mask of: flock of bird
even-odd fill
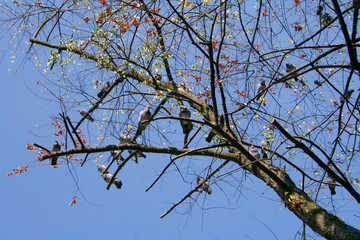
[[[151,121],[151,105],[147,105],[139,114],[137,130],[135,136],[133,136],[121,130],[119,144],[137,144],[136,139],[144,131]],[[180,121],[184,136],[184,146],[185,148],[188,141],[188,137],[193,128],[193,123],[189,120],[191,117],[191,112],[185,105],[181,105],[179,113]],[[265,138],[261,143],[262,158],[267,160],[270,146],[269,138]],[[109,183],[113,175],[108,171],[104,165],[98,164],[97,166],[104,180]],[[198,176],[197,179],[197,183],[201,191],[205,191],[210,195],[212,192],[207,182],[202,178]],[[290,73],[295,81],[299,81],[298,74],[294,71],[298,68],[294,65],[286,62],[286,72]],[[257,87],[257,100],[260,100],[263,95],[266,88],[265,81],[260,81]],[[332,195],[336,195],[335,188],[335,179],[329,174],[327,180]],[[349,90],[347,89],[340,98],[340,103],[344,103],[350,99],[351,95],[354,91],[353,89]],[[102,98],[110,89],[110,82],[107,82],[97,94],[98,98]],[[252,144],[249,151],[256,161],[262,159],[260,153]],[[85,109],[81,110],[78,110],[81,116],[92,122],[95,120]],[[212,128],[205,140],[210,143],[214,137],[219,133],[216,130]],[[52,146],[51,152],[61,152],[61,147],[57,140]],[[116,150],[111,152],[111,155],[114,159],[123,160],[121,156],[121,152]],[[135,162],[138,163],[138,158],[141,157],[146,158],[146,155],[140,151],[135,151]],[[220,128],[224,128],[224,118],[221,113],[218,118],[218,125]],[[122,182],[116,178],[113,182],[117,188],[121,188]],[[253,174],[257,174],[256,167],[251,163],[250,169]],[[51,160],[51,165],[56,165],[58,157],[53,157]],[[133,150],[129,150],[129,154],[133,154]]]

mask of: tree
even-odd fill
[[[357,53],[359,38],[357,33],[359,2],[322,1],[316,2],[298,1],[279,1],[248,3],[241,1],[133,1],[61,1],[49,0],[45,2],[19,1],[1,4],[5,14],[1,21],[14,30],[12,37],[25,36],[29,38],[29,52],[36,55],[43,49],[49,50],[47,65],[39,67],[54,74],[52,81],[38,81],[59,104],[53,124],[63,145],[60,152],[53,152],[43,143],[33,144],[39,148],[39,161],[58,158],[58,165],[77,160],[81,166],[105,154],[112,154],[113,159],[103,172],[105,173],[116,160],[118,165],[108,181],[108,190],[120,170],[133,158],[141,157],[145,153],[174,155],[147,190],[151,189],[169,168],[175,167],[178,158],[190,158],[189,164],[196,165],[190,156],[203,156],[209,164],[195,176],[186,176],[195,187],[165,213],[162,218],[196,191],[212,193],[216,191],[212,186],[224,184],[223,178],[245,175],[261,180],[274,190],[286,207],[317,233],[328,239],[360,239],[360,231],[331,214],[331,210],[328,186],[336,187],[336,191],[359,203],[358,178],[359,168],[357,158],[359,150],[359,86],[356,81],[360,68]],[[95,119],[90,136],[82,135],[82,126],[91,116]],[[138,121],[139,113],[151,104],[151,119]],[[251,144],[269,158],[255,158],[249,151]],[[260,144],[267,136],[270,140],[270,149],[262,148]],[[190,117],[186,114],[178,115],[184,104],[190,111]],[[205,140],[210,131],[217,134],[208,144]],[[257,87],[264,80],[267,86],[259,91]],[[141,133],[135,134],[139,125],[145,128]],[[326,181],[329,175],[332,179],[330,184]],[[28,148],[34,150],[34,146],[28,143]],[[172,141],[181,137],[181,141]]]

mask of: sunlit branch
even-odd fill
[[[47,148],[39,144],[35,143],[33,145],[48,152],[50,153],[52,151]],[[44,160],[46,159],[41,159],[41,161]]]
[[[178,155],[189,151],[189,149],[181,148],[167,147],[153,146],[137,144],[123,144],[119,145],[111,145],[95,147],[78,148],[74,149],[66,150],[59,152],[55,152],[50,154],[43,157],[43,160],[54,157],[58,156],[62,156],[70,154],[92,153],[105,152],[116,150],[136,150],[144,152],[162,153]],[[188,155],[206,156],[215,157],[231,160],[238,162],[238,155],[233,153],[219,152],[213,150],[206,149],[194,152]]]

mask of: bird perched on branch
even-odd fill
[[[109,183],[111,179],[113,176],[112,174],[108,173],[104,174],[105,173],[101,174],[101,175],[106,182]],[[119,181],[119,179],[115,177],[115,178],[112,183],[112,184],[117,185],[115,186],[119,189],[122,187],[122,183],[120,179]]]
[[[110,82],[107,82],[98,93],[98,95],[97,93],[98,98],[102,98],[105,94],[107,92],[110,90]]]
[[[135,157],[138,158],[139,157],[146,158],[146,156],[143,152],[139,151],[135,151]],[[132,154],[133,152],[133,150],[129,150],[129,154]]]
[[[262,149],[261,148],[262,152],[263,158],[268,158],[267,154],[269,151],[270,150],[266,150],[270,148],[269,138],[265,138],[261,143]]]
[[[255,149],[253,145],[252,145],[249,152],[250,152],[251,155],[257,160],[259,160],[261,158],[260,153],[257,149]],[[256,174],[256,168],[252,163],[251,165],[251,172],[254,174]],[[249,160],[252,161],[254,160]]]
[[[133,140],[133,136],[128,133],[124,132],[126,131],[121,131],[120,134],[120,140],[118,144],[137,144],[137,142]]]
[[[140,112],[138,122],[138,126],[137,131],[135,135],[135,137],[136,137],[142,134],[142,131],[148,126],[150,122],[149,122],[151,118],[151,113],[150,111],[151,105],[149,105],[145,107],[145,109]]]
[[[113,151],[111,151],[111,155],[112,157],[117,159],[121,161],[125,159],[121,156],[121,151],[115,150]]]
[[[101,173],[100,176],[102,176],[105,182],[109,183],[113,175],[107,170],[105,172],[103,171],[107,168],[105,166],[101,164],[97,164],[96,166],[97,166],[99,172]],[[112,183],[113,184],[115,184],[118,189],[120,189],[122,185],[122,183],[118,178],[117,180],[116,176]]]
[[[208,135],[206,139],[206,141],[210,143],[212,140],[215,135],[216,137],[217,132],[216,130],[212,128]],[[221,128],[225,127],[224,126],[224,119],[223,115],[219,115],[218,118],[218,126]]]
[[[297,72],[296,74],[294,71],[298,68],[294,65],[289,63],[286,63],[286,72],[291,73],[291,75],[294,77],[295,81],[299,81],[298,76],[297,78],[298,74]],[[293,72],[294,72],[293,74],[292,72]]]
[[[61,147],[59,143],[57,142],[59,141],[55,141],[53,145],[52,146],[51,152],[59,152],[61,151]],[[58,157],[53,157],[51,160],[51,165],[56,165],[57,163],[57,161]]]
[[[128,133],[125,133],[125,131],[121,131],[120,136],[120,140],[118,144],[138,144],[134,139],[134,137]],[[140,151],[134,151],[136,152],[134,156],[135,156],[135,162],[138,163],[138,157],[141,157],[146,158],[146,155],[142,154],[144,153]],[[132,154],[133,152],[133,150],[128,150],[129,154]]]
[[[188,136],[191,131],[193,128],[193,124],[191,121],[185,120],[180,120],[181,125],[183,130],[184,135],[185,133],[184,140],[184,144],[185,146],[188,141]],[[186,118],[190,118],[191,114],[191,113],[188,108],[184,105],[181,105],[180,108],[179,117]]]
[[[205,180],[205,179],[198,176],[197,177],[197,183],[200,187],[200,192],[204,191],[208,193],[210,196],[212,193],[212,192],[208,184]]]
[[[106,169],[105,165],[99,164],[95,165],[97,166],[98,170],[100,173],[105,173],[103,174],[111,173],[108,171],[104,172],[105,168]]]
[[[134,154],[135,158],[135,162],[138,163],[138,158],[143,157],[141,158],[146,158],[146,156],[143,152],[139,151],[135,151],[135,155]],[[128,150],[129,154],[132,154],[134,151],[132,150]]]
[[[339,101],[341,104],[344,103],[349,100],[351,96],[354,91],[353,89],[349,90],[348,88],[344,93],[343,96],[340,97],[340,101]]]
[[[81,110],[77,110],[80,112],[81,116],[82,116],[91,121],[91,122],[95,122],[94,121],[93,117],[85,110],[83,109]]]
[[[263,92],[266,87],[265,81],[262,81],[258,84],[257,89],[257,96],[258,94],[257,101],[258,100],[264,95],[264,92]],[[262,94],[258,95],[260,92],[261,93],[262,91]]]
[[[335,180],[329,173],[327,180],[331,194],[331,195],[335,195],[336,194],[335,187]]]

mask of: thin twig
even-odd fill
[[[217,147],[222,147],[227,145],[225,144],[221,144],[217,145],[210,146],[194,149],[192,149],[184,153],[180,154],[173,158],[171,160],[165,167],[162,171],[148,188],[145,190],[146,192],[152,188],[155,184],[161,177],[172,164],[175,160],[179,158],[189,154],[193,152],[198,151],[205,149]]]
[[[87,153],[85,157],[83,163],[82,161],[81,166],[83,166],[87,159],[90,153]]]
[[[190,143],[192,141],[202,128],[203,126],[203,124],[199,126],[197,130],[191,137],[184,146],[184,148],[188,148],[187,147]]]
[[[168,214],[176,207],[184,201],[189,197],[203,185],[201,184],[199,185],[198,185],[191,191],[179,201],[173,205],[170,209],[160,216],[160,218],[162,218],[166,216]],[[220,165],[204,179],[204,183],[205,182],[209,179],[217,172],[222,168],[228,163],[231,161],[227,160]]]
[[[69,117],[67,116],[66,118],[69,123],[70,127],[71,127],[73,132],[76,136],[82,147],[83,148],[85,148],[85,146],[81,139],[76,130],[73,126]]]
[[[70,136],[71,139],[74,145],[74,148],[77,148],[77,145],[75,140],[68,126],[67,121],[64,115],[59,113],[60,116],[62,117],[66,130]]]
[[[33,144],[33,145],[46,151],[50,153],[52,151],[47,148],[43,146],[36,143]]]
[[[121,83],[125,80],[124,76],[121,75],[121,76],[114,81],[114,82],[101,98],[92,106],[88,112],[88,114],[92,113],[102,102],[111,91],[114,87],[120,83]],[[81,124],[86,118],[87,115],[84,115],[80,120],[75,127],[75,129],[78,129]]]

